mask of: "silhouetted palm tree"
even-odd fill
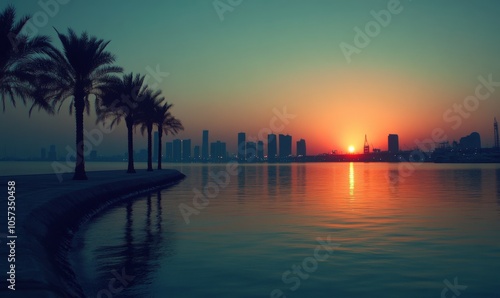
[[[142,98],[143,93],[146,89],[144,82],[145,77],[138,74],[134,75],[131,73],[123,76],[123,78],[116,84],[110,86],[109,90],[96,105],[98,108],[98,115],[97,122],[104,122],[106,119],[111,118],[110,128],[120,123],[121,119],[124,119],[127,127],[128,149],[128,168],[127,173],[135,173],[134,162],[133,135],[133,127],[135,123],[135,117],[137,113],[137,108]]]
[[[62,45],[62,52],[56,49],[48,54],[49,58],[40,58],[35,61],[35,66],[42,71],[48,72],[44,78],[50,80],[50,85],[44,91],[48,94],[44,97],[54,100],[54,103],[60,103],[59,110],[66,99],[71,99],[70,114],[75,110],[76,130],[76,164],[73,180],[86,180],[84,157],[84,110],[88,113],[90,104],[89,97],[93,95],[98,99],[113,85],[117,84],[119,79],[114,75],[122,71],[121,67],[114,66],[115,56],[106,50],[109,41],[105,41],[89,35],[85,32],[78,36],[72,29],[68,29],[68,34],[64,35],[56,31]]]
[[[152,91],[151,89],[147,89],[144,93],[142,100],[138,106],[138,110],[136,120],[136,125],[141,125],[141,133],[147,132],[148,144],[148,158],[147,165],[148,163],[147,171],[153,171],[152,162],[152,133],[153,127],[156,123],[154,118],[156,110],[161,104],[164,100],[164,97],[161,96],[161,91]]]
[[[158,170],[162,170],[162,137],[164,131],[166,135],[170,134],[174,135],[184,128],[181,122],[173,116],[171,114],[169,110],[174,105],[172,104],[165,103],[157,107],[155,112],[154,121],[157,126],[159,139],[158,146]]]
[[[10,100],[15,107],[15,97],[21,98],[25,105],[27,97],[34,101],[30,111],[35,107],[46,110],[51,113],[53,112],[52,106],[48,103],[39,91],[43,88],[41,81],[31,73],[26,71],[28,68],[23,64],[37,55],[44,54],[53,50],[50,44],[50,39],[45,36],[37,36],[30,38],[26,35],[21,34],[21,30],[31,17],[25,16],[16,22],[16,13],[13,6],[9,6],[2,12],[0,12],[0,98],[2,102],[3,111],[5,111],[5,101]],[[36,88],[37,86],[42,88]]]

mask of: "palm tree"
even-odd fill
[[[164,97],[161,96],[161,90],[154,91],[147,89],[144,93],[141,101],[137,108],[138,110],[136,120],[136,125],[141,125],[141,134],[147,131],[148,147],[148,164],[147,171],[153,171],[152,162],[152,133],[153,127],[156,122],[154,118],[156,110],[161,104],[164,100]]]
[[[118,83],[119,79],[114,75],[123,71],[121,67],[114,66],[115,56],[106,50],[109,41],[105,41],[89,35],[85,32],[78,36],[72,29],[68,29],[68,34],[64,35],[56,31],[62,45],[62,51],[55,49],[47,54],[48,58],[37,58],[31,66],[46,72],[44,83],[51,84],[44,91],[45,97],[53,100],[54,104],[59,102],[59,110],[66,99],[71,99],[70,110],[71,115],[74,107],[76,124],[76,163],[73,180],[88,180],[85,172],[84,149],[84,111],[89,112],[90,103],[89,98],[92,94],[98,101],[110,87]]]
[[[125,74],[121,80],[116,84],[110,86],[109,90],[95,106],[98,107],[97,116],[98,114],[97,122],[104,122],[106,119],[111,118],[110,126],[118,125],[124,118],[127,127],[128,149],[128,166],[127,173],[135,173],[134,162],[133,135],[133,129],[137,112],[137,108],[147,87],[144,84],[145,76],[131,74]]]
[[[159,139],[158,146],[158,167],[157,165],[158,170],[162,170],[162,137],[164,131],[166,135],[170,134],[174,135],[176,134],[181,130],[185,130],[180,120],[176,119],[169,111],[173,104],[164,103],[164,104],[157,107],[155,111],[154,121],[157,126]]]
[[[3,12],[0,12],[0,99],[5,113],[6,101],[10,100],[14,107],[16,97],[20,98],[26,105],[26,98],[30,98],[34,101],[30,111],[35,107],[46,110],[51,113],[53,112],[52,106],[45,101],[45,99],[38,91],[44,88],[36,89],[36,86],[42,86],[41,82],[38,77],[33,77],[26,67],[24,63],[28,61],[35,56],[45,54],[53,49],[50,43],[50,39],[45,36],[37,36],[30,38],[27,35],[21,34],[22,29],[29,20],[31,16],[25,16],[16,22],[16,13],[13,6],[7,6]]]

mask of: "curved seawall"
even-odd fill
[[[127,174],[123,171],[110,171],[88,172],[89,181],[71,181],[72,174],[65,174],[61,183],[54,174],[40,175],[0,176],[0,182],[7,188],[7,181],[15,181],[16,223],[16,230],[15,291],[9,290],[6,278],[2,278],[0,293],[1,297],[84,297],[83,292],[67,260],[67,255],[73,234],[80,225],[92,217],[95,213],[116,202],[157,188],[165,187],[183,179],[185,175],[175,170],[162,170],[153,172],[139,171],[135,174]],[[7,271],[11,263],[7,263],[6,257],[9,253],[9,248],[4,243],[0,249],[0,271]]]

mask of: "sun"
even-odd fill
[[[350,153],[354,153],[355,150],[354,145],[353,147],[352,145],[348,147],[348,152]]]

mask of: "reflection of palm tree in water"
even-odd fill
[[[154,199],[151,193],[147,195],[146,204],[145,224],[142,233],[138,225],[141,213],[134,213],[134,203],[142,203],[139,201],[129,201],[126,206],[126,222],[125,227],[124,242],[114,245],[102,246],[94,251],[94,257],[98,265],[96,281],[103,283],[96,288],[108,288],[109,280],[115,276],[111,273],[115,270],[121,275],[123,269],[128,276],[133,276],[133,280],[120,295],[122,297],[136,297],[133,289],[129,288],[134,285],[142,285],[147,289],[147,285],[151,283],[152,273],[160,267],[159,261],[165,254],[170,255],[174,253],[172,244],[173,238],[173,232],[168,230],[173,226],[171,221],[167,227],[167,231],[163,231],[163,224],[161,201],[161,191],[156,192],[156,224],[152,224],[153,205],[152,200]],[[122,286],[117,281],[115,287]],[[141,290],[142,293],[147,290]],[[134,225],[134,218],[136,222]]]

